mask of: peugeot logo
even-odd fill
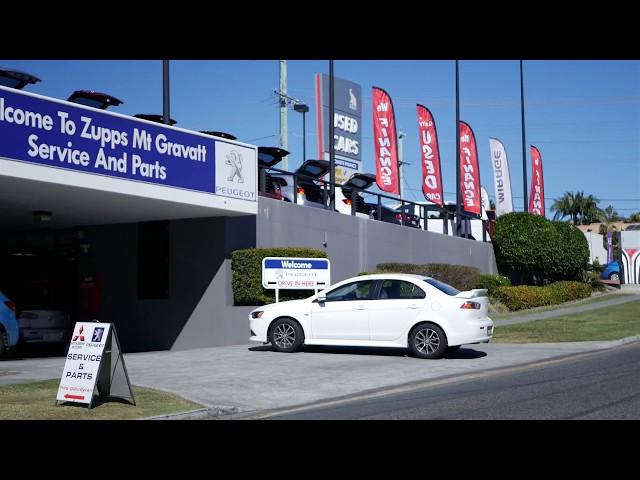
[[[243,183],[244,179],[242,175],[242,156],[237,151],[233,150],[226,155],[226,160],[225,164],[229,166],[229,174],[226,181],[235,181],[236,175],[238,178],[237,183]]]
[[[349,108],[353,110],[357,110],[357,99],[353,92],[351,88],[349,88],[349,92],[350,98]]]

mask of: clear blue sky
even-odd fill
[[[547,216],[551,217],[550,207],[554,199],[569,191],[582,190],[601,199],[600,208],[612,204],[619,213],[626,216],[640,209],[640,61],[564,61],[524,61],[526,143],[536,145],[543,157]],[[279,113],[274,90],[278,88],[278,60],[198,61],[171,61],[171,115],[182,128],[197,130],[220,130],[235,134],[240,140],[259,145],[278,145]],[[398,127],[406,133],[404,147],[405,159],[412,164],[405,167],[405,198],[423,200],[415,103],[421,103],[432,109],[438,130],[446,201],[455,199],[455,63],[451,61],[431,61],[337,60],[334,65],[335,75],[361,84],[363,89],[363,155],[365,171],[374,172],[371,108],[371,85],[383,87],[392,96]],[[494,199],[489,152],[489,136],[497,137],[505,144],[510,164],[515,208],[522,211],[523,203],[519,61],[460,61],[461,118],[473,127],[478,144],[482,184]],[[162,61],[0,60],[0,65],[25,70],[41,78],[43,82],[26,88],[32,92],[64,99],[75,89],[91,89],[111,94],[123,100],[124,104],[112,110],[125,114],[162,113]],[[311,109],[307,116],[307,157],[313,157],[317,151],[315,129],[314,73],[328,73],[328,61],[296,61],[288,61],[288,94],[307,102]],[[300,164],[302,148],[302,115],[289,110],[289,164],[293,169]]]

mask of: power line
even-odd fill
[[[265,139],[270,138],[277,136],[276,134],[272,134],[272,135],[261,137],[245,140],[243,141],[246,143],[253,142],[253,141]]]

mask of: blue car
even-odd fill
[[[19,337],[19,328],[16,316],[16,305],[0,291],[0,357],[2,357],[7,351],[18,343]]]
[[[603,271],[600,275],[601,279],[606,279],[620,282],[620,266],[619,262],[614,260],[606,265]]]

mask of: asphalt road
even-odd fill
[[[274,419],[307,420],[376,419],[402,420],[434,419],[483,420],[514,419],[524,420],[533,419],[640,419],[640,342],[617,348],[584,355],[558,363],[525,367],[508,373],[494,372],[477,379],[424,388],[390,396],[359,400],[318,409],[291,413],[270,417]]]

